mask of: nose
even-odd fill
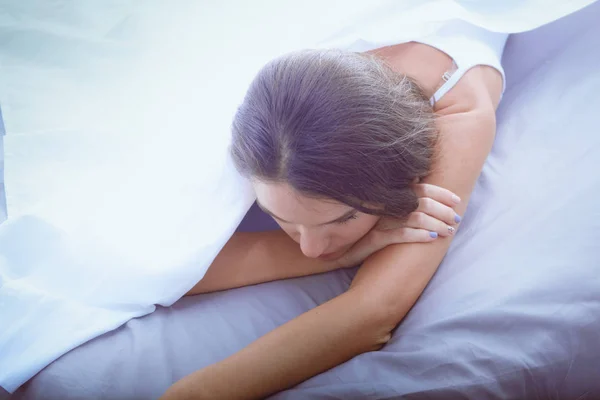
[[[304,231],[301,233],[300,244],[301,250],[304,255],[310,258],[316,258],[322,255],[327,248],[329,244],[328,239],[322,235],[317,234],[313,232]]]

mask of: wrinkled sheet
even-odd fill
[[[600,138],[595,110],[600,106],[600,53],[591,51],[600,36],[600,4],[596,4],[574,15],[531,32],[510,36],[503,59],[508,87],[498,114],[497,138],[475,190],[467,214],[448,254],[427,289],[383,350],[364,354],[272,398],[276,399],[373,399],[390,398],[425,399],[469,398],[473,399],[600,398],[600,248],[596,242],[600,231],[600,214],[596,200],[600,195]],[[132,399],[156,398],[176,379],[228,356],[279,325],[346,290],[356,270],[352,269],[182,299],[169,308],[160,307],[153,314],[133,321],[74,350],[52,363],[16,393],[15,399],[59,398]],[[274,228],[274,223],[254,206],[239,229],[249,230]]]
[[[42,2],[30,0],[2,4],[0,9],[1,55],[0,99],[7,132],[4,142],[8,219],[0,228],[0,385],[12,391],[62,354],[95,337],[116,328],[132,318],[152,313],[158,305],[169,306],[198,281],[254,200],[248,184],[236,174],[227,155],[230,120],[252,76],[265,61],[282,52],[342,37],[335,33],[346,26],[365,27],[385,14],[406,33],[433,29],[448,18],[460,17],[484,26],[514,30],[529,29],[579,8],[590,1],[567,2],[568,6],[544,7],[533,1],[499,7],[488,1],[483,9],[480,2],[423,1],[331,2],[326,7],[316,1],[293,5],[269,1],[250,7],[239,3],[182,1],[175,9],[170,3],[157,1],[68,1]],[[487,246],[484,233],[469,241],[470,258],[479,258],[477,250]],[[223,345],[237,348],[241,342],[232,341]],[[237,333],[249,339],[251,330]],[[463,228],[463,240],[469,237],[469,230]],[[523,16],[534,16],[525,26]],[[526,205],[519,211],[529,218]],[[497,243],[499,236],[491,236],[490,243]],[[579,104],[574,97],[566,105]],[[584,232],[580,225],[573,235]],[[427,307],[426,296],[419,307]],[[221,340],[228,334],[219,330]]]

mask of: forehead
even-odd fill
[[[259,203],[274,215],[286,221],[304,225],[319,225],[337,218],[352,210],[350,206],[331,200],[317,199],[303,196],[288,185],[284,183],[267,183],[259,181],[254,181],[253,184],[257,197]]]

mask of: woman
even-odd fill
[[[499,63],[464,62],[426,43],[408,42],[361,54],[339,51],[306,51],[285,56],[267,65],[256,78],[234,120],[232,153],[238,169],[252,180],[260,206],[280,224],[282,231],[234,235],[189,295],[353,266],[364,260],[348,291],[270,332],[233,356],[196,372],[177,382],[164,394],[164,399],[232,399],[261,398],[292,386],[344,362],[361,353],[380,349],[391,338],[392,332],[419,297],[445,255],[494,138],[495,114],[503,86]]]

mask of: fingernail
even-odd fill
[[[459,203],[461,202],[460,196],[459,198],[457,195],[453,195],[452,198],[453,201],[458,204]]]
[[[438,237],[438,233],[436,232],[430,232],[430,237],[434,239]]]
[[[448,226],[448,231],[450,235],[453,235],[455,233],[456,229],[454,227]]]
[[[457,213],[454,218],[454,219],[456,223],[460,223],[462,219]]]

